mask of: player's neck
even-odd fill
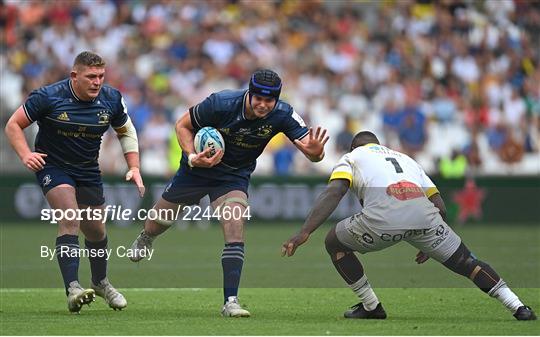
[[[83,102],[91,102],[95,99],[90,97],[89,97],[80,92],[76,85],[75,86],[73,82],[70,78],[70,84],[72,91],[72,92],[75,96],[76,99]]]

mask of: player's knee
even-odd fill
[[[473,273],[481,267],[480,263],[484,263],[475,258],[467,248],[462,242],[455,253],[446,261],[443,264],[452,271],[465,277],[474,278]]]
[[[80,221],[76,219],[70,219],[72,220],[64,219],[60,221],[59,221],[58,225],[59,227],[59,231],[62,232],[73,234],[78,233],[80,226]]]
[[[325,247],[328,253],[333,259],[337,259],[339,255],[340,256],[343,256],[345,253],[350,251],[350,250],[342,245],[339,241],[335,232],[335,227],[333,227],[327,234],[325,240]]]

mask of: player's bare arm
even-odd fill
[[[223,150],[217,150],[214,156],[208,157],[211,150],[210,147],[200,153],[195,153],[194,140],[194,130],[189,111],[187,111],[177,120],[175,128],[179,144],[182,149],[188,156],[188,162],[191,167],[198,167],[209,168],[218,164],[221,160],[223,156]]]
[[[446,223],[447,219],[447,214],[445,204],[439,192],[429,197],[429,199],[439,210],[439,212],[442,218]]]
[[[309,129],[308,135],[304,137],[300,140],[295,140],[294,143],[299,150],[312,162],[317,162],[321,161],[324,157],[324,146],[330,137],[326,135],[327,131],[318,126],[314,135],[313,128]]]
[[[20,106],[13,114],[8,121],[5,128],[6,135],[17,154],[25,167],[35,172],[39,171],[44,168],[46,154],[37,152],[32,152],[25,137],[23,130],[31,124],[31,122],[26,116],[23,106]]]
[[[137,187],[141,198],[145,195],[145,188],[142,177],[140,173],[139,162],[139,152],[130,152],[125,154],[124,155],[125,159],[129,169],[125,176],[125,181],[132,181]]]
[[[123,126],[114,129],[120,142],[128,168],[128,171],[125,177],[126,181],[132,181],[137,186],[140,197],[144,197],[145,189],[144,184],[140,172],[139,148],[136,130],[129,117]]]
[[[326,189],[317,199],[304,224],[298,233],[285,242],[282,247],[282,256],[292,256],[298,247],[307,241],[310,235],[324,223],[337,207],[339,203],[348,190],[350,184],[349,180],[343,179],[333,179],[328,185]]]

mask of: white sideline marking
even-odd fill
[[[196,292],[206,290],[203,288],[118,288],[121,290],[131,292],[149,292],[168,291],[191,292]],[[5,289],[0,289],[0,293],[21,293],[46,292],[65,292],[65,289],[51,288],[3,288]]]

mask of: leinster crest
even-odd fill
[[[110,112],[107,110],[103,110],[98,113],[98,124],[102,125],[105,124],[109,124],[110,122]]]

